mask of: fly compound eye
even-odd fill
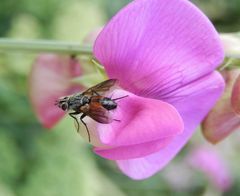
[[[68,104],[66,103],[62,103],[61,105],[61,109],[65,111],[68,109]]]

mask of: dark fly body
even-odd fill
[[[73,111],[68,114],[73,118],[74,118],[77,123],[77,131],[79,131],[79,125],[77,117],[80,113],[80,120],[84,125],[86,129],[88,134],[89,142],[91,141],[90,134],[87,125],[84,121],[84,117],[88,116],[92,118],[94,120],[100,123],[106,124],[110,123],[114,120],[118,121],[120,120],[113,119],[110,116],[109,111],[112,110],[116,109],[118,105],[117,106],[116,100],[123,98],[128,96],[121,97],[114,99],[104,96],[104,94],[110,90],[116,84],[117,80],[115,79],[109,79],[92,87],[81,93],[79,93],[64,97],[57,100],[56,105],[60,108],[65,111]]]

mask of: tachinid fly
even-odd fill
[[[79,125],[77,117],[77,115],[81,114],[80,119],[86,129],[88,134],[89,142],[91,141],[90,136],[90,134],[86,123],[83,121],[84,117],[88,116],[92,118],[94,120],[100,123],[107,124],[111,123],[114,120],[118,121],[120,120],[112,119],[109,113],[110,110],[112,110],[116,109],[118,105],[117,106],[116,100],[126,97],[128,96],[126,94],[126,96],[113,99],[105,96],[103,95],[107,92],[116,84],[117,80],[115,79],[110,79],[105,81],[104,81],[92,87],[81,93],[77,93],[72,95],[63,97],[56,101],[56,105],[60,108],[65,111],[74,111],[69,113],[69,114],[77,123],[77,131],[79,131]]]

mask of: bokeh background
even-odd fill
[[[207,175],[190,166],[187,160],[191,153],[192,148],[201,145],[207,145],[199,131],[175,159],[161,172],[149,179],[142,181],[134,181],[123,175],[112,162],[98,157],[91,152],[91,147],[82,140],[74,130],[72,119],[66,118],[62,121],[51,131],[44,129],[37,120],[32,110],[28,97],[28,76],[36,54],[19,52],[10,52],[0,51],[0,196],[73,196],[77,195],[84,196],[123,196],[188,195],[240,195],[240,137],[239,133],[235,133],[217,146],[211,147],[218,151],[230,173],[233,183],[230,189],[223,193],[208,179]],[[122,7],[130,1],[128,0],[38,0],[0,0],[0,37],[35,39],[45,39],[82,42],[83,38],[91,31],[102,26]],[[193,0],[195,4],[207,14],[220,32],[231,32],[240,31],[240,0]]]

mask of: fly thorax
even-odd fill
[[[89,101],[88,97],[84,96],[81,94],[76,94],[72,96],[71,96],[68,101],[69,109],[76,111],[78,111],[80,108],[82,106],[89,102]]]
[[[81,100],[81,104],[83,105],[91,103],[90,102],[90,101],[89,97],[85,96],[83,96]]]

